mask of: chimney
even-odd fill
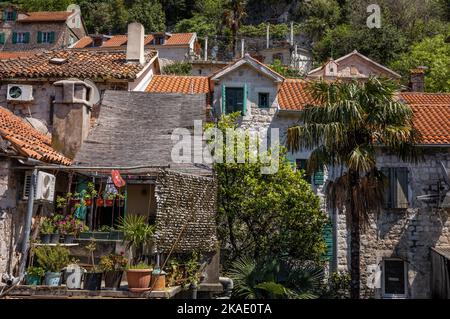
[[[410,87],[411,91],[416,92],[424,92],[425,71],[428,68],[424,66],[420,66],[410,71]]]
[[[54,83],[55,91],[55,95],[53,121],[52,144],[53,148],[61,152],[70,158],[74,158],[77,152],[81,147],[89,132],[93,93],[93,89],[88,83],[75,79],[73,80],[63,80]]]
[[[139,23],[132,23],[128,25],[128,32],[127,47],[126,58],[128,62],[131,62],[143,64],[145,63],[144,50],[144,45],[145,31],[143,25]]]
[[[95,47],[101,47],[103,44],[103,35],[99,34],[96,34],[92,36],[93,44],[92,46]]]

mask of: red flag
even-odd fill
[[[111,172],[112,178],[114,185],[118,188],[120,188],[126,185],[126,183],[122,177],[121,176],[119,171],[117,170],[112,170]]]

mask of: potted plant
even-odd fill
[[[37,264],[45,270],[46,270],[45,277],[45,284],[51,286],[58,286],[61,281],[61,272],[64,267],[69,264],[69,250],[59,245],[54,247],[50,246],[41,246],[34,248],[34,252],[37,259]]]
[[[94,199],[97,195],[97,191],[95,189],[95,185],[93,182],[89,182],[87,185],[87,189],[83,197],[85,207],[86,206],[90,206],[92,205],[93,197]]]
[[[124,205],[125,200],[126,196],[122,194],[120,194],[120,193],[116,195],[117,200],[117,204],[119,207],[123,207]]]
[[[41,285],[42,278],[45,274],[45,270],[41,267],[39,267],[29,266],[26,272],[26,284],[29,285]]]
[[[128,286],[130,291],[144,291],[149,289],[148,285],[150,283],[152,268],[142,262],[145,249],[153,242],[154,226],[148,224],[143,216],[137,215],[128,215],[124,218],[120,217],[118,229],[123,232],[123,241],[127,244],[127,248],[131,250],[132,259],[131,266],[127,271]]]
[[[93,290],[93,291],[102,289],[101,288],[102,277],[102,273],[95,264],[95,261],[94,252],[96,249],[96,243],[94,238],[92,238],[90,242],[86,247],[90,254],[92,264],[92,268],[84,274],[84,278],[83,289],[88,290]]]
[[[40,227],[40,238],[42,243],[46,244],[50,243],[52,234],[55,232],[55,227],[53,221],[53,220],[48,217],[43,217],[41,226]]]
[[[51,234],[50,244],[51,243],[58,243],[60,239],[61,234],[60,233],[60,229],[59,225],[60,221],[64,220],[64,216],[62,215],[57,214],[51,217],[54,227],[54,233]]]
[[[57,208],[65,208],[67,205],[67,198],[62,196],[60,196],[58,195],[56,200],[56,204]]]
[[[102,198],[97,198],[96,201],[96,205],[99,206],[104,206],[105,202],[104,204],[104,199]]]
[[[118,290],[120,287],[124,269],[125,269],[129,261],[125,258],[123,253],[119,254],[111,254],[106,256],[102,256],[100,260],[99,265],[102,270],[104,275],[105,285],[105,289]]]
[[[80,233],[86,229],[84,223],[73,215],[67,215],[64,219],[57,222],[57,226],[60,234],[64,236],[64,243],[68,244],[73,243],[74,238],[78,236]]]
[[[109,194],[105,200],[105,205],[108,206],[113,206],[114,202],[115,195],[113,194]]]
[[[192,292],[192,299],[197,299],[198,284],[199,284],[201,274],[200,270],[199,257],[198,253],[194,251],[192,254],[191,258],[186,262],[185,266],[186,276],[186,280],[183,286],[186,288],[190,289]]]
[[[80,204],[81,202],[80,195],[81,194],[77,192],[73,194],[73,197],[71,193],[68,193],[67,196],[70,200],[69,201],[71,205],[75,206]]]

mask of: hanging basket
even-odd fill
[[[104,199],[100,198],[99,197],[96,201],[96,205],[99,206],[104,206]]]

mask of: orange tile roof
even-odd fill
[[[122,51],[80,50],[56,50],[38,53],[25,59],[16,59],[0,60],[0,79],[15,78],[65,78],[69,77],[99,79],[105,80],[114,79],[135,79],[138,73],[145,67],[136,63],[127,63],[126,58],[126,52]],[[147,63],[156,55],[156,51],[146,51],[145,55]],[[53,58],[65,59],[65,63],[57,64],[49,61]]]
[[[9,141],[14,148],[16,150],[22,155],[46,162],[70,165],[72,160],[66,157],[62,154],[58,152],[51,147],[51,139],[39,132],[20,118],[4,107],[0,107],[0,134],[2,138]]]
[[[301,110],[307,104],[312,104],[313,100],[311,96],[307,91],[308,82],[302,79],[285,79],[282,84],[279,90],[278,95],[278,102],[280,109],[287,110]]]
[[[194,33],[175,33],[171,35],[170,38],[165,41],[164,45],[185,45],[189,44],[192,39],[192,38],[194,35]]]
[[[28,12],[26,17],[19,20],[17,21],[20,22],[65,22],[70,15],[72,15],[72,12],[61,11],[57,12],[44,11],[42,12]]]
[[[127,35],[117,35],[104,42],[102,46],[105,47],[118,47],[126,44],[127,42]]]
[[[208,77],[198,76],[188,76],[166,75],[155,75],[152,79],[147,88],[146,87],[146,92],[161,93],[172,93],[195,94],[204,94],[210,92],[209,79]]]
[[[411,108],[414,114],[414,125],[421,134],[422,138],[422,144],[449,145],[450,143],[450,94],[435,93],[404,92],[399,94],[400,100],[410,105]]]
[[[23,52],[17,51],[9,51],[11,52],[5,51],[0,51],[0,60],[5,59],[11,59],[24,58],[37,54],[37,52],[29,51],[21,51]]]
[[[76,42],[74,46],[71,48],[80,49],[85,48],[89,46],[93,43],[93,39],[87,35]]]

